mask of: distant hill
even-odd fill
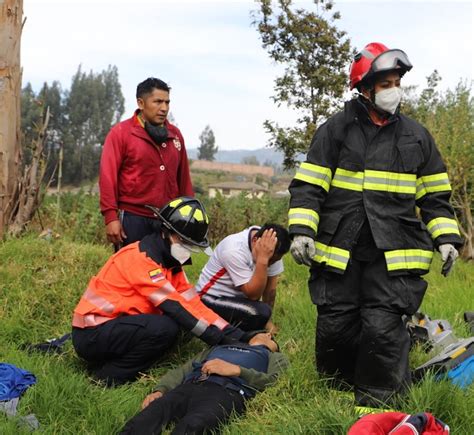
[[[220,162],[237,163],[241,163],[243,158],[255,156],[260,164],[267,163],[275,164],[281,167],[283,160],[283,153],[269,148],[260,148],[251,150],[250,149],[230,150],[219,150],[216,154],[215,161]],[[198,152],[197,148],[188,148],[187,151],[189,159],[197,159]]]

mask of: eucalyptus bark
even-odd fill
[[[23,0],[0,0],[0,240],[3,236],[14,204],[14,194],[18,177],[20,162],[20,128],[21,124],[20,111],[21,80],[20,51],[22,28]]]

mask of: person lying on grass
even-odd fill
[[[246,401],[276,381],[277,377],[289,365],[287,357],[279,352],[278,344],[273,340],[270,333],[258,333],[247,343],[214,346],[202,352],[182,366],[170,371],[161,379],[154,392],[147,396],[142,405],[142,411],[126,423],[120,434],[158,434],[170,423],[176,423],[171,434],[202,434],[217,429],[220,424],[226,424],[233,411],[237,415],[242,415],[245,410]]]

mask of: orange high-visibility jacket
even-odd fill
[[[123,315],[152,314],[169,315],[183,327],[210,344],[219,343],[225,334],[238,339],[244,334],[239,329],[231,327],[226,321],[204,305],[190,283],[180,265],[170,254],[165,241],[156,233],[145,237],[142,241],[131,244],[123,248],[109,259],[96,276],[91,279],[87,288],[74,311],[72,326],[79,328],[94,327]]]

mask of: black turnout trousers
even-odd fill
[[[412,315],[420,305],[428,284],[418,275],[389,276],[383,252],[374,247],[371,253],[362,260],[352,258],[344,274],[340,275],[319,270],[313,270],[309,283],[309,287],[312,299],[317,306],[318,313],[316,332],[316,365],[319,373],[332,379],[339,386],[354,386],[356,402],[364,406],[379,406],[390,402],[394,394],[402,392],[411,381],[408,357],[410,345],[409,335],[402,320],[402,314]]]
[[[245,398],[238,391],[230,390],[211,382],[201,382],[199,383],[188,383],[182,384],[155,400],[146,408],[130,420],[127,423],[120,433],[122,435],[136,435],[161,434],[163,429],[170,423],[177,423],[171,433],[175,435],[182,434],[205,434],[218,429],[219,425],[227,423],[233,410],[239,416],[245,411]]]
[[[179,325],[167,315],[145,314],[121,316],[95,327],[82,329],[73,327],[72,341],[78,355],[87,361],[90,369],[95,377],[106,382],[109,386],[122,384],[135,379],[139,373],[145,371],[155,362],[160,359],[175,342],[179,331]]]

